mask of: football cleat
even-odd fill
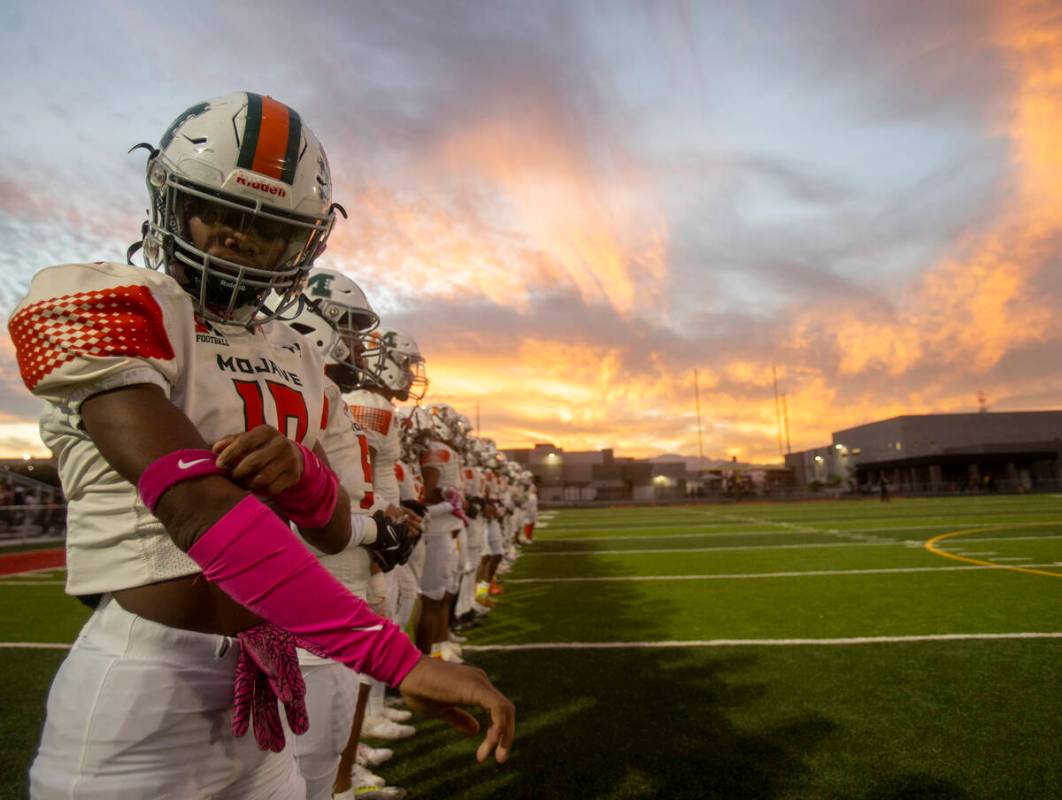
[[[356,789],[360,787],[369,787],[376,788],[386,786],[386,781],[381,777],[376,775],[362,765],[355,763],[352,772],[352,780]]]
[[[375,748],[359,742],[356,757],[357,762],[371,767],[378,766],[390,760],[394,755],[393,749],[385,748]]]
[[[381,716],[375,716],[365,721],[362,731],[362,735],[371,739],[397,740],[411,737],[415,735],[416,729],[411,725],[400,724],[387,719]]]
[[[413,716],[411,711],[391,708],[385,706],[381,713],[386,718],[393,722],[400,723],[410,720]]]

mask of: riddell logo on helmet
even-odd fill
[[[286,197],[287,192],[283,187],[267,183],[257,180],[249,180],[240,175],[236,177],[236,184],[243,186],[275,196],[282,197]]]

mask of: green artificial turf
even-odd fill
[[[1062,639],[917,641],[867,644],[774,646],[743,644],[707,647],[475,651],[475,646],[554,643],[833,638],[1062,631],[1062,578],[1062,523],[1062,496],[989,497],[879,501],[742,504],[573,510],[549,513],[509,575],[497,608],[470,636],[468,654],[518,705],[518,740],[510,764],[474,764],[476,741],[460,738],[433,721],[420,721],[416,738],[396,744],[397,758],[377,771],[418,798],[843,798],[847,800],[1057,800],[1062,788]],[[25,770],[39,736],[44,698],[62,652],[0,649],[0,669],[13,679],[0,683],[4,727],[0,798],[25,796]],[[60,572],[0,579],[0,641],[71,642],[89,611],[61,591]],[[997,566],[986,570],[925,549],[926,539],[959,531],[938,541],[940,551]],[[1036,575],[1005,568],[1041,565]],[[776,574],[857,570],[856,574]]]

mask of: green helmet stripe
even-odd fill
[[[237,163],[238,167],[250,170],[253,166],[262,120],[262,99],[261,95],[247,92],[247,118]]]

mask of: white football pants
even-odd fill
[[[278,754],[258,750],[252,731],[238,740],[232,736],[233,677],[239,646],[234,638],[170,628],[129,613],[107,595],[82,630],[52,683],[40,748],[30,772],[30,795],[33,800],[178,800],[210,797],[219,800],[303,800],[307,794],[290,746]]]

